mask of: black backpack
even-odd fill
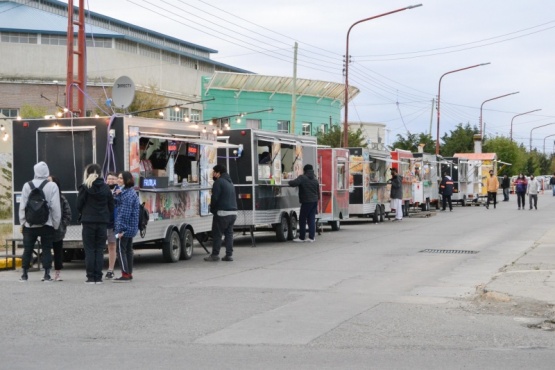
[[[141,237],[144,238],[146,234],[146,231],[147,225],[149,221],[149,213],[147,209],[145,207],[145,203],[141,203],[139,209],[139,229]]]
[[[42,225],[46,224],[49,218],[50,210],[43,191],[44,186],[48,183],[48,180],[44,180],[40,186],[37,189],[31,180],[28,183],[31,189],[25,208],[25,218],[27,223],[32,226],[37,225]]]

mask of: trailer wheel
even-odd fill
[[[372,216],[373,217],[373,221],[374,223],[378,223],[380,218],[380,209],[379,205],[376,205],[374,212]]]
[[[284,242],[287,240],[289,231],[288,222],[288,218],[286,214],[282,214],[280,219],[280,223],[276,224],[274,224],[274,228],[276,233],[276,237],[279,242]]]
[[[183,228],[182,232],[180,234],[181,244],[181,248],[180,259],[183,260],[188,260],[192,258],[194,241],[193,234],[191,230],[187,228]]]
[[[295,213],[292,213],[289,218],[289,226],[288,235],[287,239],[290,240],[297,238],[298,230],[298,222],[297,217]]]
[[[75,250],[73,249],[64,249],[63,252],[63,262],[71,262],[74,258],[75,260]]]
[[[339,231],[340,229],[340,220],[337,220],[333,221],[329,221],[328,223],[331,227],[332,231]]]
[[[164,241],[162,246],[163,256],[163,260],[166,262],[178,262],[181,252],[181,242],[179,233],[175,230],[172,230],[169,238]]]
[[[461,202],[461,204],[464,208],[466,205],[466,195],[463,195],[463,198]]]
[[[381,205],[379,206],[380,208],[380,218],[379,222],[384,222],[385,218],[385,205]]]

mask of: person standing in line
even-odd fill
[[[503,201],[509,201],[510,187],[510,179],[506,173],[503,177],[501,184],[501,186],[503,190],[503,194],[504,198]]]
[[[107,238],[107,227],[110,221],[110,218],[114,211],[114,200],[110,189],[103,179],[101,169],[98,164],[91,164],[86,167],[84,178],[84,183],[80,185],[77,200],[77,207],[82,225],[82,238],[85,251],[86,278],[86,284],[102,284],[102,271],[104,256],[104,250],[106,246]]]
[[[69,203],[61,191],[61,184],[59,179],[55,176],[49,176],[49,181],[53,182],[58,186],[60,198],[61,216],[61,221],[58,229],[55,230],[54,235],[53,247],[54,261],[55,272],[54,277],[54,281],[62,281],[61,275],[61,271],[63,268],[63,241],[67,230],[67,226],[71,223],[72,217],[71,209]]]
[[[555,172],[552,177],[550,179],[549,183],[552,187],[552,193],[554,197],[555,195]]]
[[[134,255],[133,248],[133,238],[138,233],[139,219],[139,212],[140,204],[138,196],[134,188],[134,179],[132,174],[128,171],[123,171],[118,176],[118,182],[123,181],[123,187],[120,192],[115,197],[115,203],[117,210],[114,226],[114,232],[116,236],[117,244],[117,254],[119,259],[122,272],[121,277],[114,279],[113,282],[130,282],[133,278],[133,259]]]
[[[497,195],[497,191],[499,187],[499,182],[497,176],[494,175],[494,171],[490,169],[489,173],[490,177],[487,178],[486,181],[487,196],[486,209],[489,209],[490,200],[494,201],[493,202],[494,209],[496,208],[497,200],[496,201]]]
[[[537,207],[538,193],[539,191],[541,186],[539,182],[534,176],[535,175],[531,175],[527,185],[527,190],[526,192],[529,196],[529,208],[531,211],[534,207],[537,211]]]
[[[440,182],[440,187],[439,191],[442,196],[442,211],[446,211],[446,207],[447,203],[449,204],[449,208],[451,212],[453,209],[451,196],[452,198],[454,184],[453,181],[450,176],[448,176],[446,172],[442,175],[444,176],[441,183]]]
[[[54,230],[59,228],[61,220],[60,193],[58,187],[55,183],[48,181],[49,171],[47,164],[41,161],[34,166],[34,179],[28,182],[23,186],[19,208],[19,219],[21,226],[23,237],[23,243],[24,249],[22,261],[22,275],[19,281],[24,282],[28,281],[28,272],[30,265],[33,249],[39,236],[41,240],[42,258],[42,263],[44,270],[44,276],[41,281],[53,281],[50,275],[52,264],[52,251],[54,236]],[[29,200],[35,204],[35,189],[40,189],[44,196],[43,200],[47,203],[47,207],[41,207],[37,212],[33,212],[34,207],[28,207]],[[41,218],[41,223],[37,223],[35,218]],[[48,212],[44,209],[47,208]]]
[[[391,179],[389,182],[391,185],[390,195],[391,203],[391,209],[395,211],[395,217],[393,221],[401,221],[403,217],[402,202],[403,193],[402,192],[402,178],[398,174],[397,170],[395,168],[391,168]]]
[[[515,181],[515,191],[517,195],[517,198],[518,210],[522,209],[523,211],[525,208],[525,196],[527,188],[527,181],[525,176],[521,173],[520,173]]]
[[[226,254],[221,261],[233,262],[233,227],[237,217],[237,206],[235,188],[225,166],[219,164],[213,167],[213,179],[214,181],[212,191],[210,207],[210,211],[213,215],[212,228],[212,237],[213,241],[211,254],[203,259],[208,262],[215,262],[220,260],[219,256],[223,234],[225,241]]]
[[[303,167],[303,174],[299,176],[295,179],[288,182],[289,186],[294,187],[298,187],[298,192],[299,200],[301,204],[299,218],[299,238],[294,240],[294,242],[315,242],[316,224],[316,218],[318,203],[320,196],[320,188],[319,183],[315,175],[312,165],[308,164]],[[308,239],[306,239],[306,226],[308,222]]]
[[[114,224],[115,216],[117,213],[117,209],[114,205],[114,211],[111,215],[110,222],[108,225],[107,233],[108,251],[108,270],[104,278],[110,280],[114,278],[114,271],[116,260],[116,240],[114,230]],[[109,172],[106,179],[106,183],[111,190],[113,196],[114,196],[121,191],[118,185],[118,175],[113,172]]]

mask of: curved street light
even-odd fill
[[[553,123],[550,123],[538,126],[531,129],[530,134],[529,148],[529,152],[533,151],[532,150],[532,133],[535,129],[547,126],[554,124],[555,124],[555,122],[551,122]],[[545,142],[544,140],[544,144],[545,146]]]
[[[550,134],[552,135],[549,135],[545,137],[544,136],[543,149],[543,153],[545,156],[545,143],[547,138],[550,137],[555,136],[555,134]]]
[[[541,109],[537,109],[535,110],[534,110],[522,113],[516,115],[511,119],[510,134],[510,139],[512,142],[513,134],[513,122],[516,117],[524,115],[535,112],[543,110]]]
[[[482,115],[482,111],[483,105],[487,102],[505,97],[516,94],[520,93],[518,92],[519,91],[515,92],[499,96],[486,100],[481,104],[480,111],[479,125],[480,127],[480,136],[483,140],[483,134]]]
[[[439,146],[440,124],[440,100],[441,82],[443,78],[445,75],[469,69],[487,65],[491,63],[489,62],[487,63],[483,63],[451,71],[445,73],[440,77],[438,87],[438,93],[437,114],[437,126],[436,147],[436,155],[439,155]]]
[[[392,11],[371,17],[360,20],[352,24],[348,30],[346,38],[345,68],[345,82],[344,105],[344,124],[343,143],[343,147],[348,147],[348,105],[349,93],[348,91],[349,87],[348,83],[349,51],[349,39],[350,33],[353,27],[358,24],[364,22],[388,15],[406,10],[411,9],[422,6],[422,4],[418,4],[416,5],[412,5]]]

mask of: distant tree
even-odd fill
[[[441,146],[440,151],[441,155],[445,157],[450,157],[457,153],[469,153],[474,152],[474,146],[473,135],[480,133],[476,126],[472,127],[468,123],[463,127],[463,123],[460,123],[456,126],[455,130],[450,132],[450,134],[445,133],[441,140],[445,143]]]
[[[498,174],[502,175],[506,174],[510,176],[518,174],[524,166],[527,155],[523,147],[519,147],[518,144],[506,137],[497,137],[488,140],[483,146],[483,152],[490,153],[496,153],[498,160],[510,164],[498,167],[501,169]]]
[[[28,104],[23,104],[20,109],[20,114],[21,118],[28,119],[39,118],[43,118],[48,114],[48,110],[46,107],[36,106],[32,106]]]
[[[324,133],[320,132],[316,135],[318,144],[321,145],[325,145],[336,148],[343,146],[343,131],[341,125],[334,125],[330,127],[329,132]],[[366,138],[365,140],[364,133],[360,127],[355,131],[349,129],[348,136],[348,147],[367,147]]]
[[[156,108],[162,108],[168,105],[168,99],[158,93],[157,87],[154,85],[150,85],[147,92],[139,91],[135,92],[135,97],[132,103],[127,110],[128,112],[132,112],[149,111],[144,113],[138,113],[137,116],[148,118],[161,118],[159,114],[159,110]]]
[[[5,167],[1,168],[1,173],[2,177],[5,181],[5,183],[1,183],[0,186],[3,190],[0,194],[0,218],[5,219],[7,216],[11,216],[12,210],[12,174],[12,162],[7,162]]]
[[[408,150],[412,152],[418,152],[418,148],[420,144],[424,144],[423,151],[426,153],[435,153],[435,142],[429,135],[424,133],[416,134],[411,134],[409,131],[406,138],[399,134],[397,136],[397,140],[390,147],[391,150],[398,149]]]
[[[527,160],[526,161],[524,168],[522,172],[527,176],[535,173],[536,166],[533,156],[529,156]]]

